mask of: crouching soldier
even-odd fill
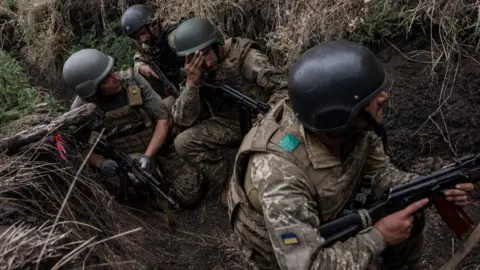
[[[74,109],[85,103],[95,103],[102,116],[102,124],[105,129],[105,133],[112,138],[109,142],[112,146],[124,152],[138,161],[142,168],[154,174],[158,164],[163,174],[168,175],[170,190],[173,196],[182,207],[194,206],[201,199],[203,178],[199,171],[189,164],[176,153],[173,143],[174,134],[171,117],[161,99],[144,78],[130,69],[122,70],[118,72],[112,71],[114,63],[113,58],[95,49],[83,49],[70,56],[64,64],[63,71],[63,77],[66,82],[78,95],[70,108]],[[115,176],[118,165],[115,161],[93,153],[89,159],[89,163],[97,168],[106,176]]]
[[[386,142],[382,109],[388,100],[387,85],[387,75],[383,66],[371,51],[358,44],[345,41],[330,41],[311,48],[293,65],[289,76],[288,91],[289,97],[276,105],[245,137],[238,153],[228,195],[229,214],[232,227],[238,238],[238,243],[247,261],[256,269],[295,269],[302,270],[333,269],[366,269],[380,255],[383,259],[381,269],[419,269],[423,241],[424,215],[422,208],[429,200],[417,201],[399,211],[384,217],[359,233],[343,241],[338,241],[329,246],[325,244],[318,227],[351,211],[356,211],[368,206],[360,199],[367,189],[378,197],[393,186],[409,181],[418,175],[396,169],[384,149]],[[464,183],[445,193],[446,200],[458,206],[468,205],[467,193],[473,190],[472,183]]]
[[[173,107],[174,100],[173,96],[169,96],[169,90],[160,81],[160,75],[155,72],[149,61],[155,61],[161,70],[174,85],[178,85],[180,80],[178,70],[183,67],[184,61],[176,55],[173,45],[173,34],[179,23],[171,21],[163,21],[160,17],[156,15],[155,11],[151,6],[142,4],[136,4],[126,9],[122,15],[121,22],[123,33],[136,42],[140,43],[133,57],[134,63],[134,71],[140,73],[159,94],[164,98],[164,102],[169,110]]]
[[[200,168],[205,175],[207,180],[212,187],[223,186],[231,171],[229,161],[225,158],[226,154],[237,149],[242,141],[242,134],[239,122],[240,110],[235,104],[229,104],[222,98],[220,93],[200,87],[201,73],[208,76],[211,83],[227,85],[256,100],[268,102],[271,106],[286,95],[287,74],[273,66],[268,60],[267,56],[261,52],[258,44],[249,39],[235,37],[224,40],[221,34],[207,19],[199,18],[192,18],[180,24],[175,31],[174,44],[178,57],[185,57],[186,80],[181,86],[181,93],[174,106],[172,112],[175,123],[185,129],[175,140],[175,147],[181,156],[191,161]],[[226,203],[226,191],[222,196],[222,200]]]

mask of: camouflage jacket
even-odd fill
[[[269,63],[267,56],[260,51],[260,46],[251,40],[236,37],[226,40],[225,45],[224,58],[220,60],[217,66],[211,73],[211,81],[215,84],[226,84],[254,99],[267,102],[271,105],[275,104],[279,100],[287,96],[287,75]],[[207,109],[211,115],[234,120],[238,120],[238,110],[234,108],[231,104],[227,104],[217,95],[212,94],[211,89],[200,89],[196,87],[187,87],[184,82],[180,88],[181,93],[174,106],[172,114],[176,123],[181,126],[188,127],[193,125],[199,118],[203,114],[202,110]]]
[[[374,191],[378,196],[392,186],[407,181],[416,175],[400,171],[393,166],[385,152],[380,138],[374,132],[363,132],[356,140],[351,150],[343,161],[332,155],[322,143],[299,123],[286,99],[271,110],[261,122],[253,127],[245,137],[238,153],[228,195],[229,205],[229,214],[234,231],[239,235],[247,249],[256,250],[271,262],[276,262],[281,269],[365,269],[371,261],[385,249],[386,243],[380,232],[373,227],[343,242],[338,242],[330,247],[321,247],[322,241],[317,228],[324,222],[332,220],[342,212],[350,198],[355,195],[364,176],[371,176],[374,180]]]
[[[156,61],[158,65],[167,66],[173,69],[178,69],[182,67],[184,62],[183,59],[178,58],[175,51],[174,40],[174,31],[182,21],[177,22],[165,22],[161,24],[162,32],[160,36],[156,41],[155,46],[150,46],[144,43],[140,45],[147,56],[145,57],[140,50],[135,51],[134,58],[134,71],[138,72],[139,67],[143,64],[147,64],[148,61],[146,57]],[[154,31],[158,29],[158,25]]]

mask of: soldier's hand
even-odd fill
[[[453,202],[455,205],[460,206],[465,206],[469,204],[470,203],[468,193],[472,192],[474,189],[474,185],[471,183],[464,183],[456,185],[455,189],[448,190],[444,192],[447,201]]]
[[[202,51],[197,51],[194,55],[188,54],[186,54],[185,59],[185,69],[187,73],[187,81],[186,83],[190,86],[194,87],[194,86],[198,85],[199,81],[201,77],[201,68],[204,60]]]
[[[115,175],[118,165],[116,161],[109,159],[105,159],[101,164],[99,169],[102,173],[103,174],[110,177]]]
[[[389,245],[395,245],[400,243],[406,240],[410,235],[411,230],[413,226],[413,214],[419,210],[428,203],[428,199],[424,199],[419,201],[418,201],[411,204],[407,207],[401,210],[383,218],[377,222],[374,226],[383,236],[388,246]]]
[[[160,80],[160,78],[153,70],[150,66],[146,64],[143,64],[139,66],[139,70],[138,68],[140,74],[147,78],[151,78],[153,77],[157,79],[158,80]]]

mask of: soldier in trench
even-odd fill
[[[209,20],[202,18],[192,18],[180,24],[175,31],[174,38],[174,45],[177,55],[185,58],[186,81],[180,85],[181,93],[174,105],[172,112],[175,123],[185,130],[175,138],[175,146],[180,155],[199,167],[204,174],[211,187],[226,187],[225,183],[231,172],[231,164],[226,157],[226,153],[236,151],[242,139],[242,135],[239,123],[239,108],[232,104],[228,104],[221,98],[219,93],[200,87],[200,80],[206,75],[210,83],[227,85],[256,100],[267,102],[272,106],[279,100],[286,95],[286,74],[272,65],[257,43],[247,38],[235,37],[225,40],[222,35],[212,24]],[[222,194],[222,200],[226,205],[226,188]]]
[[[173,139],[176,133],[171,116],[159,95],[155,92],[144,78],[130,68],[114,72],[114,58],[95,49],[83,49],[72,54],[65,62],[63,68],[63,78],[68,86],[72,88],[77,95],[70,109],[74,109],[85,103],[94,103],[97,107],[98,122],[106,129],[105,134],[111,133],[116,134],[113,130],[122,131],[121,135],[115,136],[109,141],[112,146],[124,152],[138,161],[142,169],[154,172],[157,166],[161,167],[163,174],[169,175],[170,183],[163,183],[170,187],[163,191],[168,194],[170,190],[174,197],[182,207],[195,207],[203,196],[203,177],[199,170],[178,155],[173,144]],[[99,169],[101,173],[108,177],[115,175],[118,165],[115,161],[93,153],[89,159],[89,163]]]
[[[367,190],[378,196],[391,187],[408,181],[418,175],[401,171],[394,167],[385,151],[386,135],[383,125],[382,107],[387,103],[387,76],[383,66],[371,51],[361,45],[346,41],[330,41],[316,46],[306,52],[292,67],[288,84],[289,97],[278,103],[245,137],[236,158],[228,195],[228,205],[230,222],[237,237],[239,248],[253,269],[293,269],[297,270],[316,269],[367,269],[379,255],[383,258],[381,269],[418,269],[423,245],[424,212],[419,210],[428,203],[427,199],[415,202],[404,209],[381,219],[372,226],[343,242],[337,242],[329,247],[322,247],[322,239],[318,229],[321,224],[356,209],[364,207],[356,195]],[[465,183],[445,192],[446,199],[458,206],[469,205],[469,194],[474,188],[472,183]]]
[[[140,44],[141,48],[137,48],[133,56],[134,64],[133,70],[139,73],[146,78],[149,83],[157,93],[159,93],[167,107],[170,111],[176,98],[169,94],[165,85],[161,83],[160,78],[151,65],[149,60],[154,61],[161,66],[163,73],[171,75],[169,78],[174,85],[178,85],[180,81],[178,70],[184,65],[184,61],[176,55],[173,42],[174,31],[183,20],[183,19],[178,22],[170,21],[163,21],[155,12],[151,6],[143,4],[136,4],[126,9],[121,18],[121,26],[124,34]]]

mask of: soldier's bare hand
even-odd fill
[[[425,199],[418,201],[411,204],[407,207],[400,211],[394,213],[381,219],[374,225],[377,229],[383,236],[388,246],[389,245],[395,245],[400,243],[406,240],[410,235],[411,230],[413,226],[413,214],[419,210],[428,203],[428,199]]]
[[[187,73],[187,84],[192,87],[196,86],[199,82],[201,77],[201,68],[204,60],[202,51],[197,51],[194,55],[188,54],[186,54],[185,59],[185,69]]]
[[[465,206],[469,204],[470,204],[469,195],[469,193],[473,191],[475,186],[471,183],[463,183],[461,184],[456,185],[455,189],[451,189],[444,192],[447,201],[453,202],[455,205],[460,206]]]
[[[160,80],[160,78],[153,70],[150,66],[146,64],[143,64],[139,66],[139,73],[145,77],[147,78],[151,78],[153,77],[157,79],[158,80]]]

